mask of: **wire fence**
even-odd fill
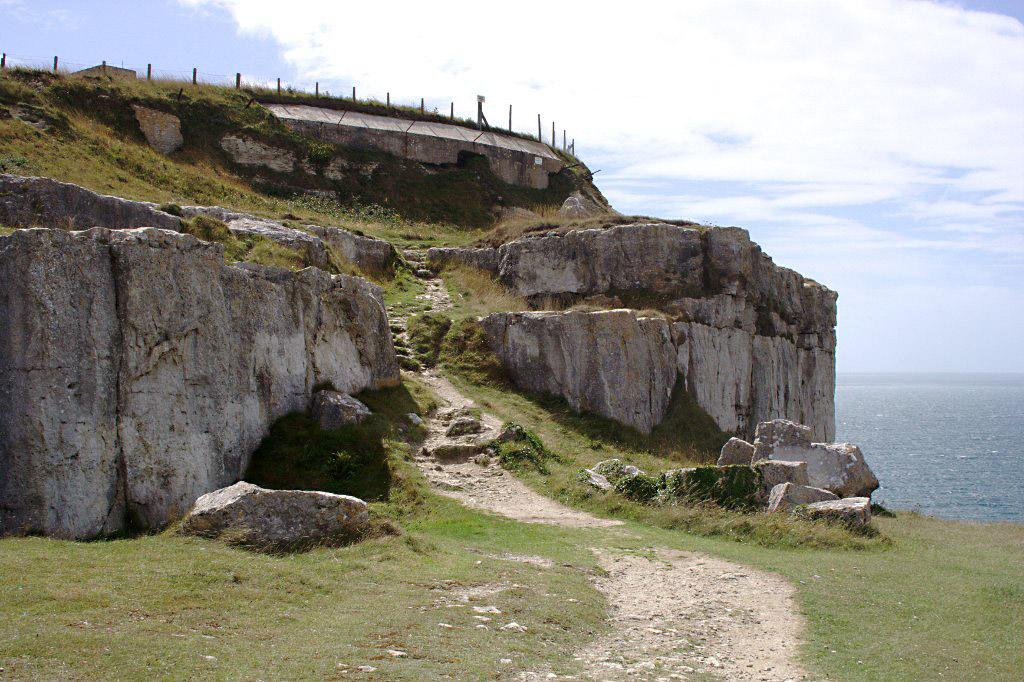
[[[575,156],[575,139],[569,137],[565,128],[561,129],[561,145],[558,138],[558,127],[551,121],[550,137],[546,138],[547,128],[541,114],[537,114],[537,133],[518,131],[513,128],[513,107],[509,105],[507,127],[488,123],[483,113],[483,97],[478,97],[475,124],[473,118],[456,118],[454,101],[448,102],[448,107],[440,107],[432,100],[428,109],[428,98],[421,97],[418,102],[404,103],[387,93],[383,102],[376,98],[359,100],[357,86],[351,85],[351,93],[335,94],[320,87],[319,81],[291,82],[278,77],[264,78],[243,73],[223,74],[204,71],[197,68],[165,68],[149,63],[145,65],[101,62],[99,64],[70,61],[58,56],[49,57],[3,53],[0,57],[0,69],[24,68],[48,71],[66,76],[84,71],[113,78],[138,79],[267,91],[281,95],[308,95],[345,102],[383,105],[387,109],[395,109],[414,116],[417,109],[421,115],[435,120],[445,118],[444,108],[448,109],[447,118],[453,122],[478,128],[506,132],[529,139],[534,139]]]

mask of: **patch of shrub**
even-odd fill
[[[462,375],[474,383],[502,385],[506,383],[506,375],[500,360],[492,350],[487,342],[480,324],[474,319],[466,319],[453,323],[445,337],[441,349],[440,359],[448,370]]]
[[[647,503],[652,501],[658,496],[661,482],[659,478],[643,473],[623,476],[615,485],[615,491],[627,498],[636,502]]]
[[[177,217],[183,217],[183,212],[180,206],[176,204],[170,203],[166,203],[158,206],[157,208],[161,211]]]
[[[760,473],[748,466],[736,465],[723,467],[713,466],[705,466],[668,472],[663,477],[662,486],[667,499],[684,499],[694,502],[710,502],[727,509],[751,509],[758,506],[762,483]]]
[[[504,467],[511,470],[519,470],[530,468],[544,474],[550,473],[545,461],[558,459],[556,455],[547,448],[535,433],[513,422],[505,423],[500,436],[488,445],[496,453],[500,464]]]
[[[452,325],[451,319],[442,313],[428,312],[412,316],[407,322],[407,336],[412,350],[423,366],[432,367],[436,365],[441,351],[442,342]]]

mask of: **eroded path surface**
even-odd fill
[[[655,548],[643,553],[592,547],[605,574],[593,579],[609,605],[610,631],[575,652],[581,674],[567,679],[622,680],[662,680],[711,679],[766,682],[810,680],[797,661],[797,651],[804,625],[794,602],[794,588],[780,577],[700,554]],[[565,506],[538,493],[479,453],[482,445],[500,433],[501,420],[482,411],[443,376],[431,369],[416,374],[446,405],[424,419],[429,435],[415,461],[439,492],[471,507],[526,522],[581,528],[605,528],[614,533],[621,522],[597,517]],[[441,280],[427,280],[428,295],[440,310],[450,302]],[[479,422],[478,431],[448,436],[454,421],[471,416]],[[521,679],[555,679],[551,671],[524,671]],[[546,567],[542,558],[530,558],[542,569]]]

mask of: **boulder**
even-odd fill
[[[432,446],[425,446],[423,450],[423,455],[442,461],[468,460],[484,451],[487,447],[487,443],[473,439],[462,441],[444,441]]]
[[[399,373],[380,288],[358,277],[330,275],[312,268],[297,272],[256,265],[225,265],[222,245],[203,242],[189,235],[150,228],[116,231],[96,228],[83,233],[41,229],[18,231],[0,241],[0,534],[39,534],[79,539],[119,532],[128,527],[158,528],[185,513],[199,496],[237,481],[274,420],[290,412],[308,410],[314,385],[328,382],[345,394],[396,385]]]
[[[169,155],[181,148],[184,142],[180,127],[180,119],[172,114],[133,104],[133,109],[141,130],[149,145],[156,151],[165,155]]]
[[[607,477],[598,472],[594,469],[584,469],[582,473],[586,482],[590,485],[600,490],[610,490],[614,487]]]
[[[399,261],[399,257],[395,247],[385,240],[370,237],[332,226],[305,225],[305,228],[312,234],[319,238],[341,259],[354,264],[366,272],[381,274],[393,271]]]
[[[867,464],[859,448],[849,443],[811,443],[809,428],[786,420],[772,420],[758,425],[755,443],[755,461],[766,459],[795,462],[807,462],[808,485],[829,490],[842,497],[868,496],[879,486],[879,482]]]
[[[290,173],[294,171],[297,159],[295,154],[287,149],[272,146],[254,138],[228,134],[221,139],[220,146],[228,155],[234,163],[244,166],[255,166],[281,173]]]
[[[446,436],[453,437],[479,433],[483,430],[483,424],[477,419],[471,416],[459,416],[452,420],[446,431]]]
[[[871,520],[871,506],[869,497],[848,497],[841,499],[816,502],[800,507],[797,511],[806,518],[836,521],[855,526],[866,526]]]
[[[558,211],[558,215],[563,217],[579,219],[584,219],[598,215],[604,211],[600,206],[577,190],[571,193],[565,200]]]
[[[771,458],[780,459],[787,459],[786,455],[793,453],[802,453],[811,446],[812,431],[809,427],[784,419],[776,419],[759,423],[756,429],[754,445],[754,461]]]
[[[274,552],[299,551],[321,546],[336,546],[358,540],[369,529],[369,514],[367,504],[358,498],[317,491],[267,490],[244,481],[200,496],[180,527],[182,534],[224,539],[229,543],[260,551]]]
[[[733,436],[722,448],[716,464],[719,466],[743,464],[750,465],[754,454],[754,446],[746,441]]]
[[[769,513],[788,510],[798,506],[813,503],[838,500],[838,496],[826,490],[789,482],[784,482],[772,487],[769,495],[767,509]]]
[[[346,394],[331,390],[322,390],[314,393],[311,405],[311,416],[318,421],[321,427],[326,430],[335,430],[346,426],[360,423],[372,415],[370,409],[360,401]]]
[[[770,491],[780,484],[789,483],[804,486],[809,484],[808,470],[806,462],[800,461],[788,461],[760,460],[754,464],[754,468],[759,471],[766,491]]]
[[[111,229],[124,229],[148,226],[180,232],[180,218],[160,210],[155,203],[134,201],[100,194],[76,185],[45,178],[0,174],[0,224],[12,227],[39,227],[80,230],[95,227],[105,227]]]

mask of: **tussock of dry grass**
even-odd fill
[[[452,264],[441,273],[452,298],[458,315],[479,317],[495,312],[507,312],[529,310],[526,300],[510,291],[501,284],[488,272],[468,265]]]

